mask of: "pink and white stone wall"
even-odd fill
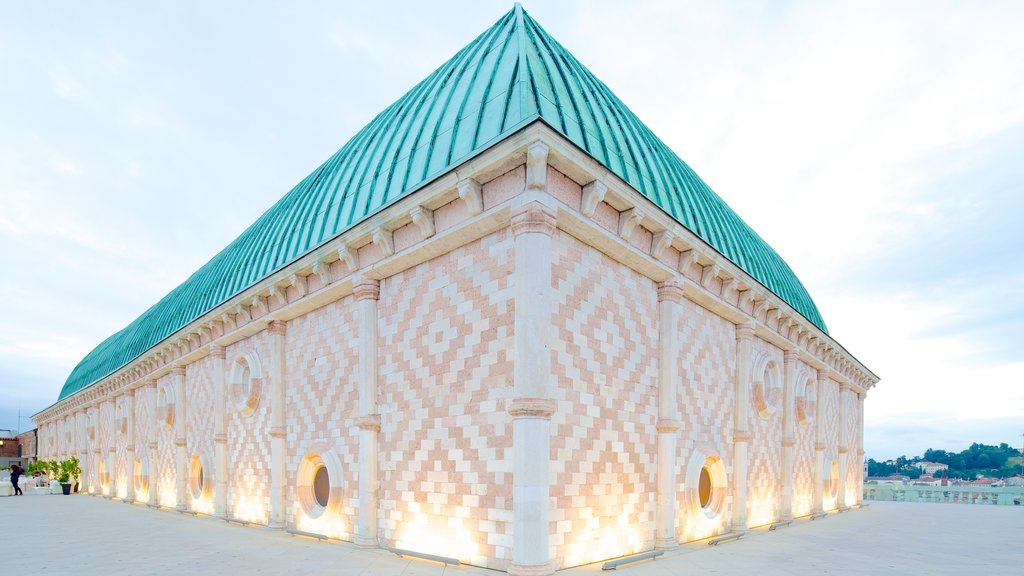
[[[659,212],[637,217],[638,195],[622,188],[616,197],[597,189],[565,145],[546,135],[546,145],[501,154],[486,182],[438,189],[437,200],[410,203],[391,225],[362,232],[360,244],[340,244],[336,256],[299,269],[162,353],[148,374],[98,384],[112,389],[57,417],[66,400],[38,416],[41,458],[78,454],[83,466],[82,488],[93,493],[355,541],[393,547],[427,552],[513,573],[540,573],[767,524],[859,503],[863,391],[831,365],[820,334],[791,329],[801,322],[740,293],[735,274],[721,274],[718,262],[679,228],[673,237]],[[523,481],[520,457],[547,467],[546,493],[533,502],[547,518],[547,528],[521,523],[515,500]],[[537,331],[547,362],[518,350],[517,326]],[[320,466],[330,474],[330,501],[325,507],[313,502],[311,473]],[[547,288],[521,302],[524,273],[550,273]],[[516,449],[514,438],[546,439],[546,450]],[[828,488],[833,461],[845,474],[835,497]],[[672,338],[662,342],[666,309],[678,318]],[[515,380],[521,373],[540,374],[527,395]],[[701,469],[711,470],[711,497],[700,494]],[[785,446],[792,448],[791,487],[786,487]],[[739,325],[753,335],[745,356]],[[794,380],[790,407],[784,392],[788,376]],[[792,442],[786,437],[785,418],[792,418]],[[658,289],[668,286],[668,309]],[[534,362],[547,372],[524,372]],[[738,456],[746,475],[736,478]]]

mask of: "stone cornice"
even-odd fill
[[[736,324],[755,323],[757,336],[766,338],[784,350],[797,350],[812,369],[831,371],[860,395],[877,383],[879,379],[827,335],[631,187],[543,123],[535,122],[478,156],[266,278],[181,329],[112,374],[39,412],[32,418],[40,425],[75,410],[89,407],[118,390],[148,385],[168,373],[175,364],[186,365],[213,354],[216,349],[266,330],[271,321],[291,319],[353,293],[353,276],[356,272],[378,280],[432,258],[440,250],[451,250],[509,224],[508,202],[494,206],[484,206],[483,187],[492,180],[524,164],[528,167],[524,191],[544,192],[547,188],[547,165],[583,185],[582,206],[569,208],[552,197],[540,206],[541,216],[519,215],[518,230],[553,234],[555,226],[568,229],[573,235],[660,283],[671,281],[682,284],[685,297]],[[376,241],[381,250],[387,252],[390,231],[415,222],[421,238],[411,246],[390,245],[393,254],[361,262],[359,249]],[[469,217],[449,230],[439,231],[434,226],[433,211],[453,201],[467,203]],[[612,234],[592,219],[603,202],[620,212],[619,227]],[[625,230],[631,233],[640,226],[648,230],[656,239],[646,251],[637,249],[619,235]]]

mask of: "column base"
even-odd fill
[[[379,542],[376,537],[357,537],[354,541],[355,545],[364,548],[379,548]]]
[[[278,521],[269,521],[267,525],[269,529],[274,529],[281,530],[285,529],[285,523]]]
[[[551,576],[555,574],[555,570],[550,562],[540,564],[522,564],[514,563],[509,566],[507,573],[511,576]]]
[[[656,539],[655,548],[659,550],[670,550],[678,548],[679,544],[675,536],[670,538],[660,538]]]

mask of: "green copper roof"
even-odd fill
[[[772,291],[824,331],[826,327],[808,293],[785,262],[608,89],[518,6],[370,122],[334,155],[302,181],[221,252],[132,323],[100,344],[74,368],[60,393],[61,399],[111,374],[192,321],[281,268],[531,122],[542,119]]]

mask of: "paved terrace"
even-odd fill
[[[348,543],[306,540],[265,528],[230,525],[218,519],[190,516],[81,495],[69,496],[32,496],[0,498],[4,530],[1,560],[4,574],[95,575],[265,574],[270,575],[398,575],[497,576],[498,572],[472,567],[459,567],[401,558],[384,551],[358,548]],[[740,541],[713,547],[700,543],[688,544],[654,561],[647,561],[606,573],[626,576],[741,574],[764,576],[788,575],[925,574],[929,576],[974,574],[995,575],[1024,575],[1024,506],[997,506],[876,502],[868,507],[814,521],[801,520],[775,532],[756,530]],[[593,575],[601,573],[600,563],[564,571],[560,575]]]

